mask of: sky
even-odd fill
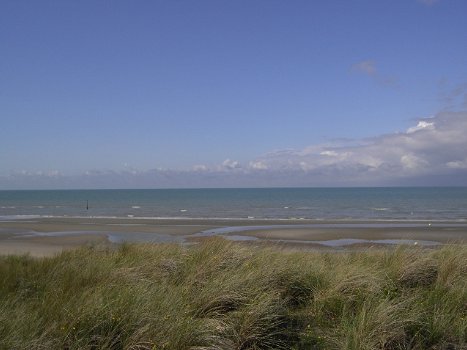
[[[66,1],[30,1],[2,0],[0,4],[0,189],[238,187],[467,185],[467,0],[344,0],[288,1],[268,0]]]

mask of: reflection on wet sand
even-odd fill
[[[179,243],[188,244],[214,236],[221,236],[234,241],[279,244],[318,248],[343,249],[368,246],[414,245],[433,247],[449,242],[465,243],[467,239],[467,224],[458,222],[438,222],[432,223],[414,222],[323,222],[296,220],[242,220],[174,219],[170,220],[152,219],[135,221],[130,219],[60,218],[40,218],[33,221],[0,221],[0,254],[19,254],[28,253],[39,256],[54,254],[64,249],[68,249],[87,244],[112,244],[126,242],[165,243]]]

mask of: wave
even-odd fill
[[[106,224],[106,226],[146,226],[146,224],[142,223],[141,224],[133,223],[120,223],[116,224]]]
[[[353,224],[370,223],[378,224],[379,223],[387,223],[391,225],[399,223],[404,224],[408,224],[412,223],[416,224],[443,223],[456,223],[467,224],[467,218],[437,218],[439,219],[426,218],[400,217],[402,218],[346,217],[339,218],[337,217],[321,217],[317,218],[291,217],[276,217],[240,216],[235,217],[221,216],[136,216],[131,214],[119,216],[115,215],[90,215],[86,216],[80,215],[48,215],[26,214],[19,214],[17,215],[0,215],[0,221],[11,220],[38,219],[59,219],[63,218],[68,219],[93,219],[138,220],[185,220],[200,221],[207,220],[236,221],[249,220],[269,222],[271,221],[284,222],[293,222],[306,220],[311,223],[343,223],[341,224],[349,223]]]
[[[0,216],[0,222],[11,221],[19,221],[31,219],[37,219],[44,218],[44,216],[38,215],[2,215],[4,216]]]

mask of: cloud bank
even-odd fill
[[[444,185],[457,184],[467,184],[467,112],[444,112],[433,117],[420,120],[405,132],[383,135],[373,138],[359,141],[351,145],[317,145],[298,151],[292,150],[272,153],[256,161],[263,164],[271,171],[302,171],[318,182],[322,183],[346,185],[379,185],[406,184],[419,185],[432,184]]]
[[[95,170],[76,175],[65,175],[56,170],[30,173],[23,171],[0,177],[0,189],[43,188],[176,188],[199,187],[247,187],[302,186],[383,186],[406,185],[467,185],[467,112],[442,112],[430,118],[420,119],[404,132],[388,134],[352,142],[314,145],[300,150],[284,150],[272,152],[243,164],[235,160],[227,159],[217,166],[199,164],[188,170],[155,169],[142,171],[134,169],[127,169],[119,171],[109,170]]]

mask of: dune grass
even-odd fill
[[[37,259],[26,256],[0,257],[0,349],[8,349],[294,349],[467,349],[467,249],[465,245],[449,246],[436,250],[405,248],[349,253],[293,252],[271,248],[249,246],[214,238],[189,248],[178,245],[122,245],[118,247],[90,247],[64,252],[54,257]]]

